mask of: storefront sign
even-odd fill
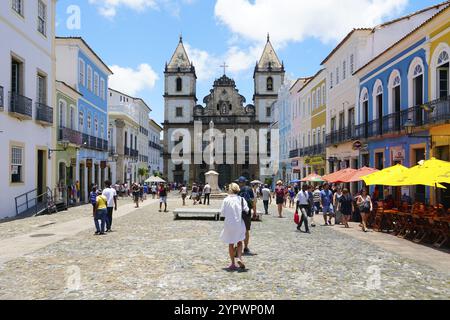
[[[93,166],[93,160],[91,159],[86,159],[86,167],[88,168],[92,168]]]
[[[362,147],[363,146],[361,141],[355,141],[353,144],[353,150],[360,150]]]
[[[296,174],[300,174],[301,172],[301,170],[299,169],[293,169],[293,173]]]
[[[405,159],[405,151],[404,149],[396,148],[394,149],[392,149],[392,156],[393,162],[398,161],[404,161]]]
[[[321,165],[325,164],[325,159],[322,157],[311,157],[313,158],[309,158],[309,164],[312,165]]]
[[[294,160],[296,161],[292,161],[291,164],[292,167],[297,167],[299,162],[297,161],[299,160]]]

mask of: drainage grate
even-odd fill
[[[56,235],[54,234],[37,234],[29,236],[33,238],[37,238],[50,237]]]

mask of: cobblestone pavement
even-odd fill
[[[0,299],[257,299],[420,299],[450,299],[450,274],[434,270],[430,267],[342,233],[331,227],[315,227],[311,235],[297,232],[291,218],[281,219],[266,215],[263,222],[254,223],[250,248],[256,255],[246,258],[248,271],[231,273],[224,270],[228,266],[227,247],[218,239],[224,223],[208,219],[182,219],[174,221],[172,213],[159,213],[156,205],[152,205],[115,220],[113,233],[103,237],[92,236],[93,229],[72,236],[27,255],[0,265]],[[27,230],[26,225],[38,223],[32,218],[0,225],[1,232],[16,227],[21,230]],[[180,207],[179,199],[170,199],[169,209]],[[56,215],[45,218],[49,220],[66,219]],[[221,203],[213,202],[213,206],[218,207]]]

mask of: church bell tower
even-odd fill
[[[254,74],[254,86],[255,92],[253,97],[256,113],[257,120],[261,123],[265,123],[269,124],[271,121],[271,109],[273,104],[278,98],[278,94],[279,90],[284,83],[285,73],[284,64],[279,59],[270,41],[270,37],[268,34],[267,38],[267,42],[260,60],[256,64]]]

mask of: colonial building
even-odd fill
[[[365,165],[370,165],[369,156],[367,145],[361,144],[356,135],[356,120],[361,117],[358,106],[360,97],[358,95],[359,80],[353,73],[402,38],[412,30],[416,28],[449,4],[445,3],[427,8],[414,13],[377,26],[375,28],[355,29],[348,34],[345,38],[326,58],[321,65],[326,69],[328,93],[327,102],[327,136],[326,140],[327,146],[327,158],[329,162],[328,173],[345,168],[359,168]]]
[[[108,100],[109,131],[108,131],[110,146],[110,160],[112,171],[112,181],[115,183],[128,183],[139,182],[147,177],[141,177],[139,173],[140,168],[148,169],[148,157],[149,147],[148,142],[150,130],[148,121],[151,110],[149,106],[140,98],[135,98],[113,89],[109,89]]]
[[[148,166],[150,175],[155,174],[161,174],[164,172],[163,165],[163,159],[162,155],[163,151],[163,146],[161,143],[161,133],[163,132],[163,128],[152,119],[149,119],[149,127],[148,146],[149,144],[148,153]]]
[[[53,39],[55,34],[55,0],[38,1],[0,1],[0,37],[2,41],[0,48],[0,186],[0,201],[1,205],[0,218],[11,217],[34,208],[36,204],[44,204],[45,196],[54,185],[53,168],[55,164],[55,158],[50,156],[50,149],[54,149],[55,133],[52,129],[55,109],[55,56]]]
[[[57,80],[61,81],[73,88],[81,94],[78,100],[77,128],[82,135],[82,144],[77,153],[75,168],[75,180],[79,182],[80,188],[81,201],[87,202],[90,189],[93,184],[101,186],[108,177],[108,143],[107,139],[108,121],[107,114],[108,110],[107,95],[108,77],[113,74],[110,69],[81,37],[71,37],[67,38],[57,37],[55,40],[56,44],[57,72]]]
[[[371,166],[380,169],[398,164],[410,167],[416,165],[418,161],[434,156],[442,160],[449,161],[450,127],[448,123],[450,116],[449,92],[450,34],[450,8],[447,7],[438,13],[358,70],[356,74],[360,80],[356,137],[367,145],[368,160]],[[401,193],[408,192],[417,200],[421,201],[434,196],[423,186],[402,189],[396,188],[394,194],[397,198],[401,198]],[[449,206],[450,194],[447,190],[441,190],[441,202]],[[408,126],[413,127],[412,134],[407,130]]]
[[[253,129],[257,130],[262,129],[267,130],[270,124],[272,107],[278,96],[278,91],[283,84],[285,73],[283,63],[279,60],[268,37],[261,59],[257,62],[254,72],[254,83],[255,93],[253,97],[254,104],[246,104],[246,98],[241,95],[236,87],[235,82],[224,74],[214,82],[213,87],[210,92],[203,100],[204,105],[197,105],[196,79],[195,66],[190,62],[181,38],[172,58],[165,68],[165,86],[164,159],[165,176],[171,181],[191,183],[195,181],[204,181],[204,175],[210,167],[201,156],[202,150],[208,143],[198,139],[199,132],[194,133],[194,122],[199,122],[202,128],[200,134],[208,130],[212,121],[214,128],[224,133],[229,129]],[[234,161],[224,161],[224,163],[215,165],[215,169],[219,172],[219,185],[224,186],[242,175],[250,179],[263,179],[267,176],[265,170],[269,164],[259,165],[258,145],[247,137],[244,150],[238,149],[237,143],[227,144],[223,150],[229,148],[234,155]],[[181,143],[185,146],[181,153],[186,160],[182,163],[174,163],[172,157],[172,150]],[[256,152],[257,162],[252,164],[251,158]],[[246,160],[238,164],[237,158],[242,157]],[[200,163],[196,163],[198,159],[200,154]],[[184,134],[177,134],[184,130]]]
[[[326,72],[322,69],[299,88],[296,88],[295,98],[296,106],[293,113],[294,123],[292,134],[293,140],[291,151],[291,159],[297,166],[293,168],[296,174],[295,178],[302,179],[313,173],[321,175],[325,174],[326,157],[325,150],[326,122]]]

